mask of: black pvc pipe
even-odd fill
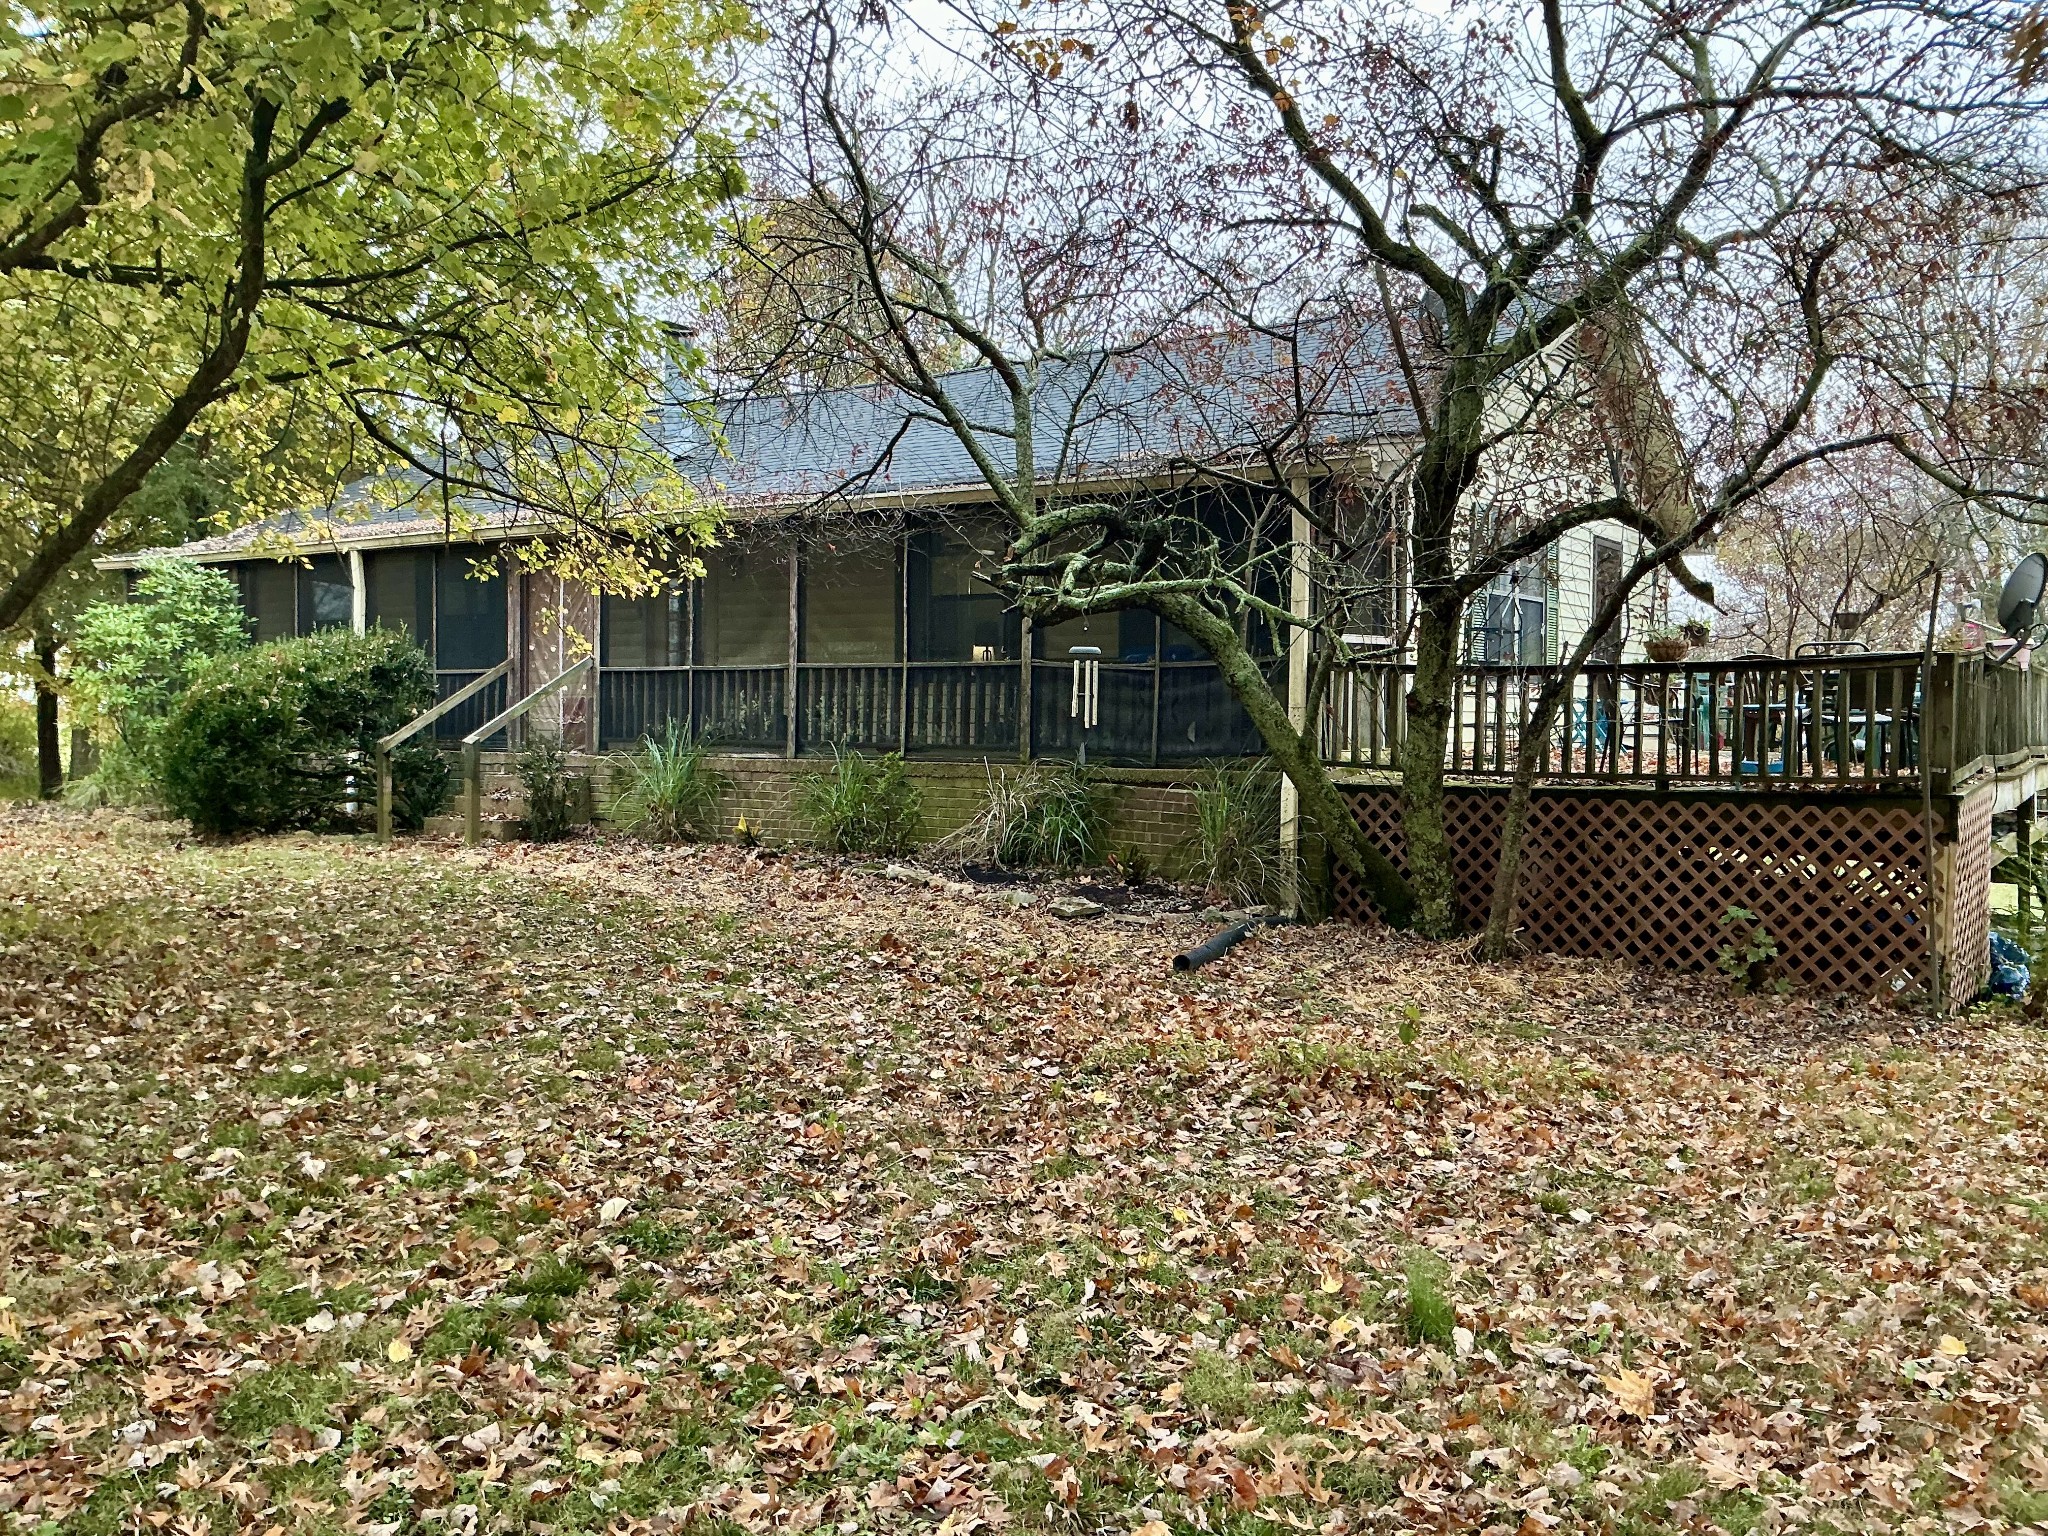
[[[1177,972],[1191,971],[1221,956],[1261,925],[1261,919],[1252,919],[1223,929],[1206,940],[1175,956],[1172,963],[1173,970]]]

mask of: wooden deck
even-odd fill
[[[1895,793],[1920,787],[1924,773],[1937,795],[1960,794],[1984,781],[1999,784],[2000,811],[2011,809],[2048,783],[2048,670],[1988,665],[1983,654],[1892,653],[1806,659],[1757,658],[1723,662],[1643,663],[1589,667],[1576,677],[1544,743],[1541,781],[1669,789],[1720,787],[1749,790]],[[1521,723],[1556,670],[1537,667],[1468,667],[1459,672],[1446,769],[1454,778],[1484,781],[1512,779],[1522,743]],[[1343,668],[1332,681],[1321,723],[1323,754],[1333,767],[1390,772],[1399,768],[1412,666],[1364,664]]]

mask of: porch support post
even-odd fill
[[[800,573],[800,539],[792,529],[788,571],[788,655],[786,679],[786,728],[785,757],[792,759],[797,755],[798,735],[798,672]]]
[[[1290,488],[1296,503],[1291,514],[1289,565],[1289,611],[1307,617],[1311,600],[1310,559],[1311,527],[1302,505],[1310,491],[1305,477],[1296,476]],[[1299,888],[1301,835],[1299,793],[1291,778],[1280,775],[1280,830],[1285,874],[1283,895],[1289,912],[1300,912]],[[1311,637],[1307,629],[1296,626],[1289,636],[1287,658],[1287,694],[1289,722],[1300,732],[1308,729],[1307,700]]]
[[[351,623],[353,633],[359,636],[366,634],[368,625],[366,579],[363,555],[359,550],[350,549],[347,553],[347,567],[351,583],[352,606]]]

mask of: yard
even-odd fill
[[[1737,999],[1723,987],[1568,961],[1474,970],[1456,952],[1356,929],[1274,930],[1188,978],[1166,961],[1210,926],[1191,916],[1071,923],[805,856],[585,844],[483,851],[300,838],[201,847],[160,823],[19,811],[0,829],[0,1519],[17,1531],[915,1530],[1208,1531],[1941,1529],[2048,1519],[2041,1390],[2048,1361],[2048,1202],[2040,1032],[2007,1013],[1938,1027],[1905,1013]]]

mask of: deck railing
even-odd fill
[[[1575,676],[1543,743],[1541,777],[1547,780],[1770,789],[1897,789],[1927,776],[1944,792],[1985,771],[2048,755],[2048,658],[2031,671],[1975,653],[1935,655],[1905,652],[1590,666]],[[1079,745],[1069,707],[1069,662],[1032,663],[1027,709],[1023,667],[1015,662],[838,664],[602,669],[597,686],[603,745],[632,747],[673,720],[722,750],[820,754],[838,747],[928,755],[1008,756],[1025,751],[1020,726],[1028,713],[1032,756],[1071,756]],[[1098,722],[1088,739],[1092,761],[1167,765],[1258,753],[1263,745],[1211,662],[1102,663]],[[1514,775],[1524,723],[1555,668],[1474,665],[1459,670],[1445,763],[1453,776],[1504,779]],[[1399,767],[1413,668],[1403,664],[1361,663],[1337,669],[1324,701],[1319,729],[1325,758],[1337,767],[1392,771]]]
[[[1548,780],[1841,788],[1917,783],[1923,766],[1923,721],[1955,692],[1958,657],[1939,657],[1931,691],[1920,654],[1899,654],[1590,666],[1573,679],[1542,745],[1541,776]],[[1445,768],[1456,777],[1505,778],[1515,773],[1525,723],[1555,668],[1469,667],[1457,673]],[[1398,664],[1358,664],[1334,675],[1321,722],[1324,754],[1335,765],[1390,770],[1399,767],[1414,669]]]

